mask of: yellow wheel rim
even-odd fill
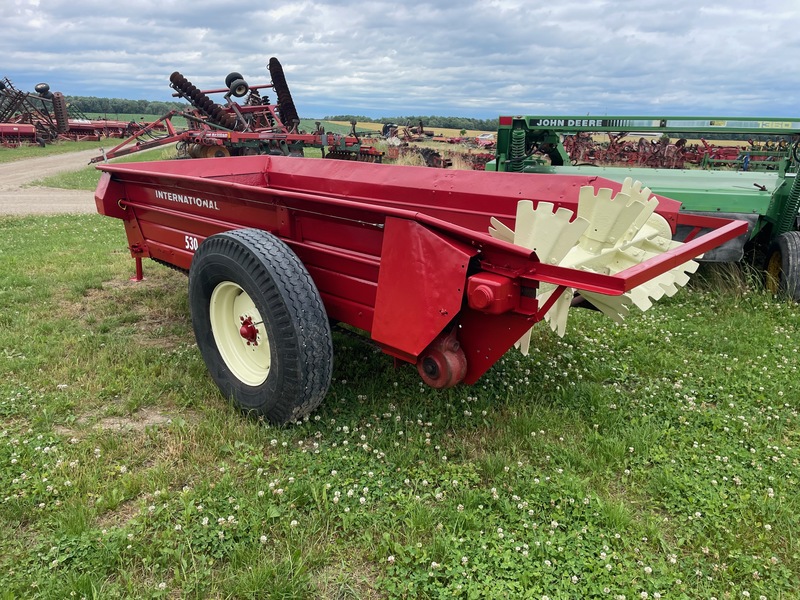
[[[271,363],[269,340],[263,320],[252,299],[238,284],[226,280],[216,286],[210,298],[210,319],[212,331],[216,345],[224,362],[234,376],[247,385],[255,387],[262,384],[269,374]]]

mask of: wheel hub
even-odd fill
[[[239,317],[242,324],[239,330],[241,337],[246,341],[247,345],[251,345],[258,346],[258,338],[259,330],[253,322],[252,317],[245,315]]]

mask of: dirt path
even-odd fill
[[[69,190],[41,187],[21,187],[26,184],[64,171],[78,170],[88,165],[90,158],[98,155],[97,149],[23,160],[0,164],[0,215],[54,214],[63,213],[96,213],[93,191]]]

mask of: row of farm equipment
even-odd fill
[[[34,93],[24,92],[16,88],[7,77],[0,80],[0,147],[16,147],[24,145],[43,145],[61,140],[84,141],[98,141],[103,137],[121,138],[129,136],[145,126],[142,122],[88,118],[78,107],[68,103],[62,92],[52,92],[48,83],[40,83],[35,86]]]
[[[654,192],[680,201],[682,213],[723,217],[748,222],[747,232],[704,255],[703,260],[711,262],[735,262],[746,258],[755,266],[764,270],[768,289],[800,301],[800,226],[797,218],[800,207],[800,179],[797,174],[800,163],[800,119],[788,118],[624,117],[601,117],[502,116],[499,120],[498,141],[494,160],[487,164],[487,170],[523,173],[598,176],[621,182],[630,177],[647,182]],[[568,149],[569,140],[579,137],[584,139],[599,132],[608,133],[620,139],[620,133],[656,135],[664,139],[669,136],[724,134],[754,139],[758,136],[769,136],[771,144],[750,143],[750,147],[757,148],[762,160],[752,159],[747,170],[744,162],[730,154],[714,154],[707,152],[703,164],[706,168],[681,169],[679,164],[615,161],[613,165],[573,161]],[[682,240],[689,230],[678,227],[674,239]]]
[[[64,94],[51,92],[47,84],[37,84],[35,94],[19,92],[7,78],[0,85],[0,145],[11,147],[28,144],[44,145],[57,140],[99,140],[103,138],[119,138],[120,142],[91,161],[99,162],[166,145],[175,145],[178,158],[205,158],[261,154],[284,155],[303,155],[303,148],[319,148],[325,158],[380,162],[385,154],[363,139],[352,122],[349,134],[327,133],[318,121],[312,131],[300,131],[300,120],[279,61],[273,57],[268,64],[272,83],[250,86],[239,72],[232,72],[225,79],[225,88],[200,90],[178,71],[169,77],[173,95],[189,103],[186,110],[174,110],[151,122],[119,121],[90,119],[73,105],[67,103]],[[464,152],[420,147],[412,142],[441,140],[420,121],[417,126],[385,125],[383,133],[390,159],[413,156],[412,161],[436,168],[450,168],[456,156],[461,164],[480,171],[494,155],[481,150],[486,144],[474,144]],[[273,103],[266,92],[275,93]],[[220,102],[211,98],[223,94]]]
[[[564,135],[562,143],[571,163],[578,164],[682,169],[689,165],[703,168],[726,167],[739,168],[743,170],[774,169],[789,150],[788,140],[758,142],[751,139],[744,145],[737,143],[733,145],[716,145],[703,138],[691,144],[683,136],[672,143],[669,136],[653,137],[639,136],[638,140],[629,139],[627,132],[608,132],[603,138],[592,132],[578,132],[571,135]]]

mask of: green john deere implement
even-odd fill
[[[747,251],[765,269],[768,289],[800,301],[800,229],[798,219],[800,204],[800,119],[777,118],[671,117],[596,117],[504,116],[499,119],[495,160],[487,164],[486,170],[531,173],[592,174],[621,182],[628,177],[644,182],[656,194],[679,200],[685,212],[744,220],[749,223],[748,233],[706,254],[702,260],[710,262],[733,262],[741,260]],[[683,240],[690,231],[680,227],[674,239]]]

